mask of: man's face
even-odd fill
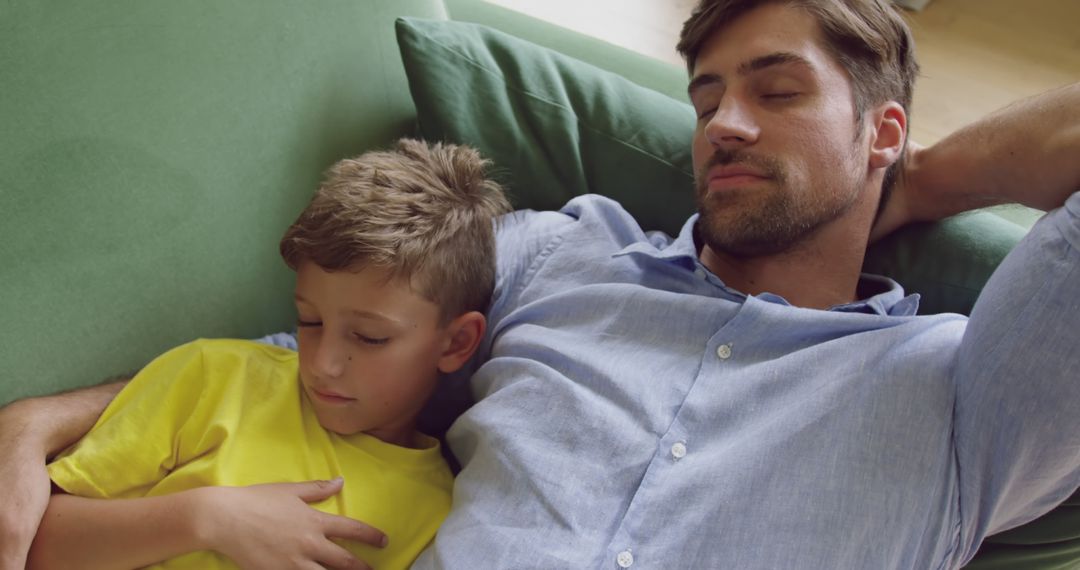
[[[825,51],[815,19],[802,10],[781,4],[768,4],[744,14],[711,38],[702,49],[696,61],[689,92],[698,119],[693,142],[697,203],[701,216],[698,228],[705,243],[716,251],[740,257],[751,257],[785,252],[820,228],[844,216],[864,193],[868,152],[857,140],[850,83],[842,67]]]
[[[437,380],[439,359],[447,344],[446,328],[439,325],[439,306],[415,293],[403,281],[387,281],[387,274],[380,269],[328,272],[308,260],[298,267],[295,297],[298,315],[300,379],[321,426],[340,435],[364,432],[389,442],[403,445],[411,439],[415,417],[431,394]]]

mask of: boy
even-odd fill
[[[441,457],[437,441],[416,431],[416,417],[435,387],[440,373],[455,372],[470,358],[484,334],[484,315],[494,283],[493,218],[511,209],[497,184],[483,178],[484,161],[470,148],[401,140],[393,152],[374,152],[336,163],[310,203],[280,241],[280,252],[295,273],[299,353],[244,340],[199,340],[170,351],[147,366],[116,399],[87,436],[48,467],[54,484],[69,494],[54,494],[31,552],[29,567],[135,567],[158,563],[158,568],[205,568],[289,566],[346,567],[349,557],[342,549],[380,569],[407,567],[432,538],[449,509],[452,477]],[[323,527],[300,558],[282,559],[276,545],[244,545],[230,533],[246,525],[276,524],[258,513],[259,488],[231,489],[225,486],[333,479],[314,492],[297,493],[304,503],[333,498],[313,506],[339,516],[306,522],[310,509],[296,509],[297,519],[276,522],[296,527],[302,541],[305,523]],[[382,533],[343,517],[365,521],[393,538],[387,547]],[[334,543],[328,537],[355,539]]]

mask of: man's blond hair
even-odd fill
[[[443,323],[467,311],[485,311],[490,300],[495,274],[494,219],[511,208],[499,185],[484,175],[489,163],[475,150],[465,146],[401,139],[392,150],[368,152],[355,158],[343,160],[332,166],[308,206],[288,229],[280,243],[280,254],[294,271],[305,259],[328,271],[358,271],[371,266],[390,271],[391,279],[405,279],[419,294],[440,306]]]

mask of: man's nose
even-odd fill
[[[758,139],[760,129],[755,118],[748,105],[735,97],[729,96],[723,98],[705,128],[705,135],[710,144],[716,148],[734,149],[754,144]]]

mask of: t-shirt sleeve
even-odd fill
[[[173,349],[157,358],[142,370],[120,393],[107,408],[88,434],[49,465],[49,472],[53,482],[68,493],[91,498],[121,498],[142,496],[182,461],[181,453],[180,437],[185,425],[198,419],[200,402],[204,394],[203,352],[199,341]]]
[[[982,538],[1025,523],[1048,511],[1072,494],[1080,483],[1080,351],[1080,193],[1074,193],[1062,207],[1047,214],[1002,262],[975,304],[960,350],[954,377],[957,393],[954,436],[959,479],[962,552],[964,561],[972,557]]]

